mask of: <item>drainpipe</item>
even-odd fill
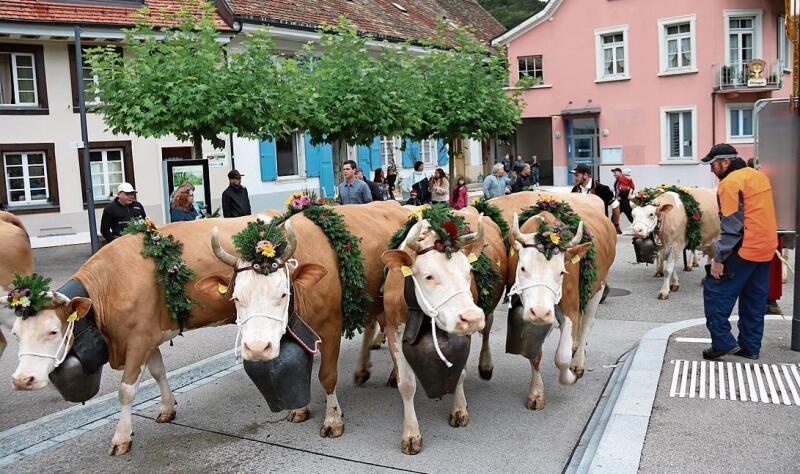
[[[711,146],[716,145],[716,117],[715,98],[715,94],[712,90],[711,94],[712,110],[712,141]]]
[[[232,170],[236,169],[235,164],[234,150],[233,133],[229,133],[230,152],[231,162],[231,170]]]

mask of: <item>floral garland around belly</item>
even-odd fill
[[[178,323],[181,332],[186,328],[191,316],[192,300],[187,296],[185,287],[186,283],[194,279],[196,273],[187,266],[182,257],[183,244],[171,235],[165,235],[159,232],[154,222],[148,219],[131,221],[125,230],[123,234],[144,234],[142,256],[153,258],[156,264],[156,278],[163,290],[168,310],[172,319]]]
[[[555,218],[568,227],[572,233],[576,232],[581,218],[567,202],[561,201],[547,195],[542,195],[534,206],[528,207],[519,217],[520,228],[529,219],[544,211],[550,212]],[[591,297],[593,288],[597,279],[596,260],[596,250],[590,230],[585,225],[581,243],[593,243],[585,257],[580,260],[579,291],[580,311],[583,312]]]
[[[701,227],[702,215],[702,211],[696,199],[689,193],[687,188],[670,185],[662,184],[655,188],[646,188],[638,192],[631,201],[638,206],[643,206],[649,204],[656,205],[654,201],[661,195],[666,192],[673,192],[678,195],[684,207],[687,219],[686,236],[686,249],[695,250],[700,246],[702,239]]]

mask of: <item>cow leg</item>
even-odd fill
[[[582,377],[584,373],[585,359],[586,349],[589,335],[595,321],[596,313],[602,298],[602,288],[598,293],[593,296],[587,304],[585,311],[582,317],[582,322],[578,337],[577,346],[577,350],[574,354],[570,368],[578,378]]]
[[[543,355],[541,348],[534,358],[530,360],[532,374],[530,388],[528,398],[525,405],[528,410],[542,410],[544,407],[544,401],[543,382],[540,370],[540,365]]]
[[[158,385],[160,392],[161,404],[159,414],[155,421],[158,423],[166,423],[174,420],[176,413],[175,406],[177,402],[169,386],[166,372],[163,361],[162,355],[159,348],[156,348],[150,356],[147,365],[149,371]]]
[[[458,383],[455,390],[453,403],[449,419],[449,423],[451,427],[466,427],[469,422],[469,415],[467,409],[467,404],[463,386],[466,375],[466,370],[462,370]]]
[[[384,342],[386,342],[386,335],[384,331],[378,326],[373,339],[370,346],[370,350],[379,350]]]
[[[693,257],[694,257],[692,261],[692,267],[699,267],[699,262],[701,255],[699,255],[698,256],[697,251],[693,251]]]
[[[132,444],[132,404],[138,389],[139,382],[144,369],[144,364],[136,364],[136,362],[145,360],[144,354],[127,354],[125,367],[119,389],[118,396],[120,402],[121,408],[119,419],[115,432],[108,449],[108,455],[117,456],[125,454],[130,451]]]
[[[573,324],[572,319],[565,314],[564,321],[560,326],[560,337],[555,356],[555,364],[560,372],[558,381],[562,384],[569,385],[574,384],[577,380],[574,373],[570,369],[573,342],[572,329]]]
[[[413,455],[420,452],[423,440],[420,432],[418,420],[415,412],[414,399],[416,388],[416,377],[403,354],[401,346],[403,327],[397,328],[387,327],[387,336],[390,350],[393,355],[398,374],[398,388],[402,398],[404,410],[403,431],[401,439],[401,450],[404,454]]]
[[[675,252],[674,249],[670,249],[664,258],[664,266],[663,283],[658,295],[658,299],[665,300],[669,298],[670,289],[670,285],[675,266],[676,254],[679,256],[680,252]]]
[[[664,277],[664,257],[662,253],[662,251],[658,251],[657,253],[656,251],[656,271],[654,275],[654,277],[660,278],[659,277]]]
[[[357,385],[362,385],[368,381],[370,377],[370,370],[371,366],[370,357],[370,348],[371,348],[376,327],[378,323],[374,318],[368,322],[364,329],[362,342],[354,376],[354,383]]]
[[[481,332],[482,336],[482,342],[479,360],[479,376],[485,380],[489,380],[492,378],[493,370],[493,363],[490,348],[490,337],[491,325],[486,324]]]
[[[1,358],[4,351],[7,346],[7,342],[3,333],[1,329],[0,330],[0,356]]]
[[[319,379],[322,386],[326,393],[326,408],[325,417],[320,430],[320,436],[335,438],[341,436],[344,430],[344,424],[342,418],[342,412],[335,392],[338,374],[337,367],[339,355],[341,336],[341,329],[338,325],[331,332],[328,337],[322,336],[321,355],[321,362],[319,372]]]

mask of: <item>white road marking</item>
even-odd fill
[[[684,397],[686,393],[687,376],[688,372],[689,365],[688,361],[684,361],[683,366],[679,396]]]
[[[795,388],[794,382],[790,373],[787,365],[782,365],[782,370],[786,379],[788,387],[791,392],[795,405],[800,406],[800,396],[798,396],[798,392]]]
[[[705,386],[706,378],[706,365],[707,365],[705,360],[700,361],[700,389],[699,398],[705,398],[706,392],[706,384]]]
[[[739,387],[739,396],[742,401],[747,401],[747,393],[742,372],[742,364],[737,362],[735,365],[736,367],[737,378]]]
[[[697,365],[697,361],[692,361],[691,377],[689,397],[692,398],[696,397],[695,396],[696,388],[696,379]]]
[[[750,400],[753,402],[758,402],[758,396],[753,379],[751,364],[744,364],[746,374],[748,383]]]
[[[779,404],[780,402],[779,398],[774,385],[770,371],[769,365],[765,364],[761,364],[764,371],[766,379],[768,383],[773,404]]]
[[[674,368],[673,376],[670,391],[670,397],[674,397],[676,395],[676,391],[679,374],[679,368],[682,361],[678,360],[679,361],[675,361]]]
[[[789,399],[788,394],[781,379],[777,364],[776,366],[774,363],[771,367],[772,367],[775,377],[779,392],[780,392],[782,400],[785,405],[789,405],[791,404]]]
[[[731,400],[737,400],[735,387],[736,385],[735,380],[733,372],[733,365],[731,362],[727,362],[728,381],[728,385],[730,397]]]
[[[712,342],[710,338],[703,338],[683,337],[677,337],[674,342],[693,343],[698,343],[709,344]]]
[[[714,364],[718,370],[719,388],[719,397],[722,401],[727,399],[726,394],[725,381],[724,370],[724,366],[722,362],[718,362]]]
[[[714,399],[716,398],[716,390],[715,377],[716,367],[714,361],[708,361],[709,371],[709,398]]]
[[[756,362],[753,367],[758,384],[761,402],[765,403],[769,403],[769,399],[764,385],[759,366]]]

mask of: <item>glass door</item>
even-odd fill
[[[597,177],[597,164],[599,161],[599,143],[598,120],[596,116],[587,118],[569,119],[566,124],[567,139],[568,173],[567,180],[570,185],[574,185],[573,175],[568,172],[572,170],[579,164],[585,164],[591,167],[593,171],[593,176]]]

